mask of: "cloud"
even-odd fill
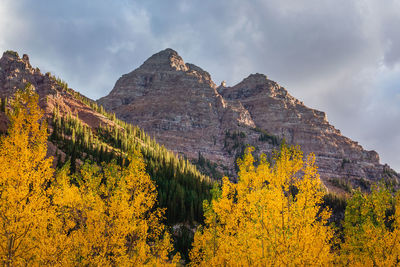
[[[222,1],[205,0],[201,1],[174,0],[170,1],[105,1],[53,1],[3,0],[0,10],[0,49],[11,49],[30,54],[31,62],[46,71],[51,71],[65,80],[73,87],[92,98],[98,98],[108,93],[121,75],[134,69],[152,54],[167,47],[177,50],[186,61],[193,63],[209,71],[216,83],[225,80],[232,86],[251,73],[257,72],[264,73],[287,88],[289,92],[310,106],[327,112],[329,120],[346,135],[358,141],[368,149],[377,149],[383,161],[400,170],[400,159],[396,152],[400,147],[399,133],[400,56],[400,5],[398,1],[389,0],[384,3],[372,0],[314,0],[298,1],[258,0],[244,1],[240,0]]]

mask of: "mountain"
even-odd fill
[[[226,87],[224,82],[218,87],[212,80],[210,74],[199,67],[185,62],[173,49],[166,49],[150,57],[138,68],[120,78],[110,93],[98,101],[105,109],[116,114],[121,120],[138,125],[168,148],[188,158],[213,176],[219,176],[223,173],[235,176],[235,160],[240,156],[247,145],[255,146],[257,154],[262,152],[269,155],[284,141],[289,144],[300,145],[305,154],[314,152],[321,177],[326,186],[334,191],[344,191],[357,186],[367,189],[371,183],[384,179],[386,183],[398,185],[400,176],[388,166],[380,164],[378,154],[374,151],[366,151],[356,142],[342,135],[339,130],[330,124],[324,112],[309,108],[288,93],[286,89],[262,74],[252,74],[233,87]]]
[[[210,191],[212,183],[209,177],[199,172],[197,168],[182,157],[178,156],[158,143],[141,129],[116,118],[114,114],[108,113],[94,102],[68,87],[67,83],[49,73],[42,74],[40,70],[31,66],[27,54],[20,58],[17,52],[6,51],[0,59],[0,96],[1,100],[0,129],[3,133],[7,130],[8,122],[6,114],[7,103],[13,96],[17,89],[22,89],[29,83],[33,85],[39,96],[39,105],[44,111],[49,128],[48,156],[54,156],[54,166],[61,166],[69,160],[71,164],[71,172],[77,171],[82,163],[86,160],[99,163],[115,160],[123,167],[127,165],[127,153],[133,149],[139,149],[142,153],[147,165],[147,171],[157,184],[159,205],[166,208],[167,223],[172,224],[187,222],[198,222],[203,220],[202,202],[211,197]]]

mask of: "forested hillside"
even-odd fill
[[[202,222],[202,201],[210,198],[211,179],[198,171],[196,167],[183,158],[178,156],[158,143],[138,127],[124,122],[116,118],[115,114],[108,113],[93,101],[70,88],[66,82],[50,73],[42,74],[40,70],[31,66],[27,54],[20,58],[17,52],[11,51],[6,51],[0,61],[0,91],[1,103],[0,126],[3,132],[7,130],[5,111],[6,107],[16,91],[23,88],[28,84],[32,85],[39,96],[39,105],[43,110],[48,123],[50,133],[48,155],[55,157],[55,166],[60,167],[69,160],[71,173],[75,173],[86,160],[90,160],[99,164],[103,162],[111,162],[114,158],[120,166],[128,166],[127,153],[133,149],[140,150],[146,163],[146,170],[157,184],[158,198],[161,207],[166,208],[166,218],[168,224]]]
[[[238,183],[233,183],[225,176],[221,186],[215,184],[212,190],[212,199],[203,203],[205,220],[195,231],[189,260],[173,250],[170,233],[163,223],[164,210],[157,206],[157,192],[155,183],[146,172],[146,163],[140,152],[133,147],[123,157],[100,163],[92,162],[96,157],[88,158],[74,170],[69,161],[57,170],[52,166],[52,158],[47,156],[49,131],[43,112],[38,106],[38,96],[30,85],[12,97],[6,111],[10,123],[7,134],[0,137],[0,226],[0,263],[5,266],[39,265],[64,266],[180,266],[186,264],[193,266],[270,266],[275,265],[298,266],[397,266],[400,261],[400,194],[390,191],[380,184],[374,186],[370,194],[363,193],[359,190],[352,190],[340,228],[330,222],[331,209],[324,204],[324,192],[315,163],[315,157],[312,153],[305,159],[299,147],[283,145],[270,160],[263,154],[257,162],[252,155],[254,149],[249,148],[238,162],[239,172]],[[76,152],[78,158],[82,152],[79,146]],[[63,130],[61,122],[57,127]],[[78,143],[79,138],[70,141]]]
[[[114,158],[121,167],[127,166],[129,162],[127,158],[129,151],[138,150],[142,153],[146,163],[146,170],[150,175],[157,185],[160,206],[167,208],[167,223],[172,224],[180,222],[200,222],[202,218],[202,201],[211,197],[209,192],[212,180],[198,171],[196,167],[159,144],[139,128],[123,122],[115,118],[115,115],[101,112],[116,124],[114,125],[99,125],[95,130],[82,123],[78,116],[73,116],[69,113],[60,115],[59,107],[55,107],[51,123],[53,129],[49,140],[67,155],[63,161],[60,154],[56,153],[58,167],[63,166],[68,159],[71,163],[70,168],[71,173],[75,173],[78,165],[86,160],[90,160],[99,164],[103,162],[111,162]],[[96,110],[99,109],[94,102],[84,101]]]
[[[130,163],[125,166],[118,166],[115,160],[108,163],[104,162],[99,166],[87,160],[75,174],[69,172],[69,162],[62,168],[56,171],[52,166],[52,158],[46,157],[48,133],[47,123],[43,118],[43,112],[38,106],[38,96],[31,85],[24,90],[16,93],[7,112],[10,122],[8,134],[0,139],[0,164],[2,168],[0,175],[0,259],[3,266],[24,266],[37,265],[41,266],[112,265],[142,265],[146,264],[157,265],[175,263],[180,257],[170,257],[172,246],[169,234],[162,222],[164,210],[157,207],[157,194],[155,185],[146,172],[143,158],[138,150],[132,150],[127,157]]]
[[[326,113],[312,108],[290,94],[290,90],[260,73],[251,74],[235,85],[229,87],[225,82],[218,86],[214,82],[210,73],[191,63],[186,63],[176,50],[168,48],[151,56],[140,65],[131,64],[135,69],[121,76],[107,96],[102,97],[98,101],[107,110],[114,113],[124,121],[137,124],[171,150],[185,155],[191,160],[195,161],[199,159],[199,153],[206,160],[210,161],[209,167],[232,177],[237,175],[236,161],[248,144],[256,148],[254,153],[258,156],[264,153],[271,156],[273,151],[279,148],[279,143],[283,140],[292,145],[300,145],[305,154],[315,153],[320,175],[325,186],[334,191],[342,191],[340,184],[346,184],[353,188],[362,187],[367,191],[374,182],[384,179],[395,186],[400,187],[400,176],[387,165],[380,163],[378,152],[365,150],[359,143],[343,135],[340,130],[330,123]],[[242,77],[235,77],[235,81]]]

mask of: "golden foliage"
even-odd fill
[[[345,241],[342,245],[338,262],[343,265],[358,266],[398,266],[400,258],[400,194],[394,196],[386,189],[382,187],[375,187],[370,194],[364,194],[359,191],[355,191],[346,209],[344,225],[344,231]]]
[[[157,208],[157,192],[154,183],[145,171],[145,164],[140,152],[134,150],[129,157],[129,166],[123,168],[113,162],[99,166],[86,162],[74,176],[68,175],[69,165],[63,166],[55,176],[51,158],[46,158],[47,126],[42,118],[43,113],[38,106],[38,96],[29,84],[26,89],[16,93],[9,112],[10,125],[7,135],[0,138],[0,263],[5,266],[39,265],[66,266],[136,266],[149,265],[153,266],[178,265],[179,255],[171,258],[172,247],[171,238],[161,222],[165,210]],[[239,183],[232,183],[224,176],[221,190],[217,186],[212,190],[213,200],[204,203],[205,225],[199,228],[195,234],[190,264],[196,266],[263,266],[279,265],[293,266],[316,265],[320,266],[336,264],[350,266],[397,266],[400,261],[400,193],[394,195],[382,187],[376,186],[369,195],[355,190],[347,205],[343,227],[343,242],[338,246],[334,242],[333,229],[327,222],[331,212],[326,208],[321,208],[323,193],[313,153],[304,161],[300,148],[283,146],[279,153],[275,153],[272,167],[263,154],[257,166],[251,153],[253,149],[249,148],[239,162]]]
[[[145,165],[139,152],[135,152],[130,157],[130,165],[124,170],[114,163],[104,164],[102,168],[86,163],[81,168],[80,173],[73,178],[77,184],[71,182],[70,178],[66,173],[67,165],[57,176],[57,181],[55,202],[64,222],[65,231],[70,232],[70,243],[66,261],[73,264],[108,266],[112,265],[123,266],[165,264],[169,262],[168,256],[172,249],[169,236],[160,220],[164,211],[158,208],[154,208],[157,198],[155,187],[153,182],[145,171]],[[176,263],[178,256],[172,263]]]
[[[227,265],[232,266],[256,266],[287,265],[291,266],[304,265],[323,265],[332,264],[333,256],[330,251],[330,241],[333,236],[333,231],[326,223],[331,213],[326,209],[320,209],[323,195],[321,188],[314,155],[309,155],[306,162],[303,162],[303,156],[299,148],[294,147],[288,148],[283,146],[281,152],[274,157],[275,163],[271,168],[264,154],[261,158],[258,167],[254,166],[255,161],[251,153],[252,149],[248,149],[243,159],[238,161],[240,169],[238,184],[231,183],[226,176],[223,181],[222,192],[216,193],[217,197],[209,203],[205,203],[205,226],[196,232],[193,248],[190,254],[192,265],[211,266]]]
[[[34,88],[28,84],[27,89],[16,93],[9,115],[11,124],[7,136],[2,137],[0,147],[0,261],[5,265],[53,264],[58,261],[58,247],[53,245],[49,244],[57,238],[63,241],[63,236],[58,236],[57,225],[54,210],[49,197],[52,191],[47,188],[53,177],[52,158],[46,158],[47,144],[47,128],[45,122],[41,120],[43,114],[37,105],[38,97],[34,92]]]
[[[169,255],[172,250],[170,237],[161,221],[164,210],[156,208],[157,192],[154,183],[145,171],[145,165],[140,152],[134,151],[129,158],[130,164],[125,170],[113,163],[105,164],[101,167],[87,163],[83,165],[78,175],[68,176],[68,166],[63,166],[54,179],[54,171],[52,167],[52,158],[46,158],[47,127],[42,119],[43,113],[38,106],[38,96],[29,85],[25,91],[18,92],[15,96],[9,115],[11,123],[8,134],[1,139],[0,150],[0,165],[2,169],[0,173],[0,261],[2,265],[9,266],[32,265],[54,265],[69,266],[84,265],[113,266],[158,265],[176,265],[179,260],[179,255],[170,260]]]

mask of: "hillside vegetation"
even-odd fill
[[[40,265],[74,266],[78,265],[125,266],[149,265],[153,266],[180,265],[185,263],[173,249],[171,237],[163,222],[165,210],[158,206],[156,185],[146,171],[146,163],[141,153],[133,146],[127,149],[121,158],[99,163],[97,157],[89,158],[73,169],[69,161],[56,171],[52,166],[52,158],[46,157],[48,133],[42,110],[37,105],[38,97],[31,86],[15,95],[7,112],[10,122],[8,134],[1,137],[0,144],[0,236],[0,260],[3,266]],[[324,194],[315,163],[315,158],[311,153],[305,161],[299,148],[282,146],[281,150],[275,154],[271,164],[264,155],[256,163],[250,147],[238,163],[239,171],[238,183],[232,183],[225,176],[221,187],[215,184],[212,190],[212,200],[204,200],[205,222],[196,229],[189,265],[196,266],[264,266],[277,265],[300,266],[310,265],[377,266],[397,266],[400,260],[400,193],[394,194],[382,186],[374,186],[370,195],[355,189],[347,203],[344,219],[340,228],[329,222],[332,210],[324,204]],[[75,148],[78,154],[84,152]]]
[[[71,161],[71,171],[76,172],[76,158],[82,161],[89,159],[97,163],[108,162],[114,159],[121,166],[129,162],[125,160],[129,150],[140,150],[146,163],[146,170],[156,182],[157,186],[160,206],[167,208],[167,220],[169,224],[184,222],[198,222],[202,220],[202,201],[210,198],[209,191],[212,185],[212,180],[207,176],[199,172],[188,160],[178,156],[158,143],[138,127],[119,120],[115,115],[107,112],[93,101],[70,89],[66,83],[60,79],[52,76],[53,80],[66,92],[85,105],[112,121],[114,125],[106,124],[93,129],[82,122],[79,117],[61,112],[57,106],[54,108],[51,123],[53,129],[50,140],[69,156]],[[58,161],[58,166],[62,166],[63,162]]]

